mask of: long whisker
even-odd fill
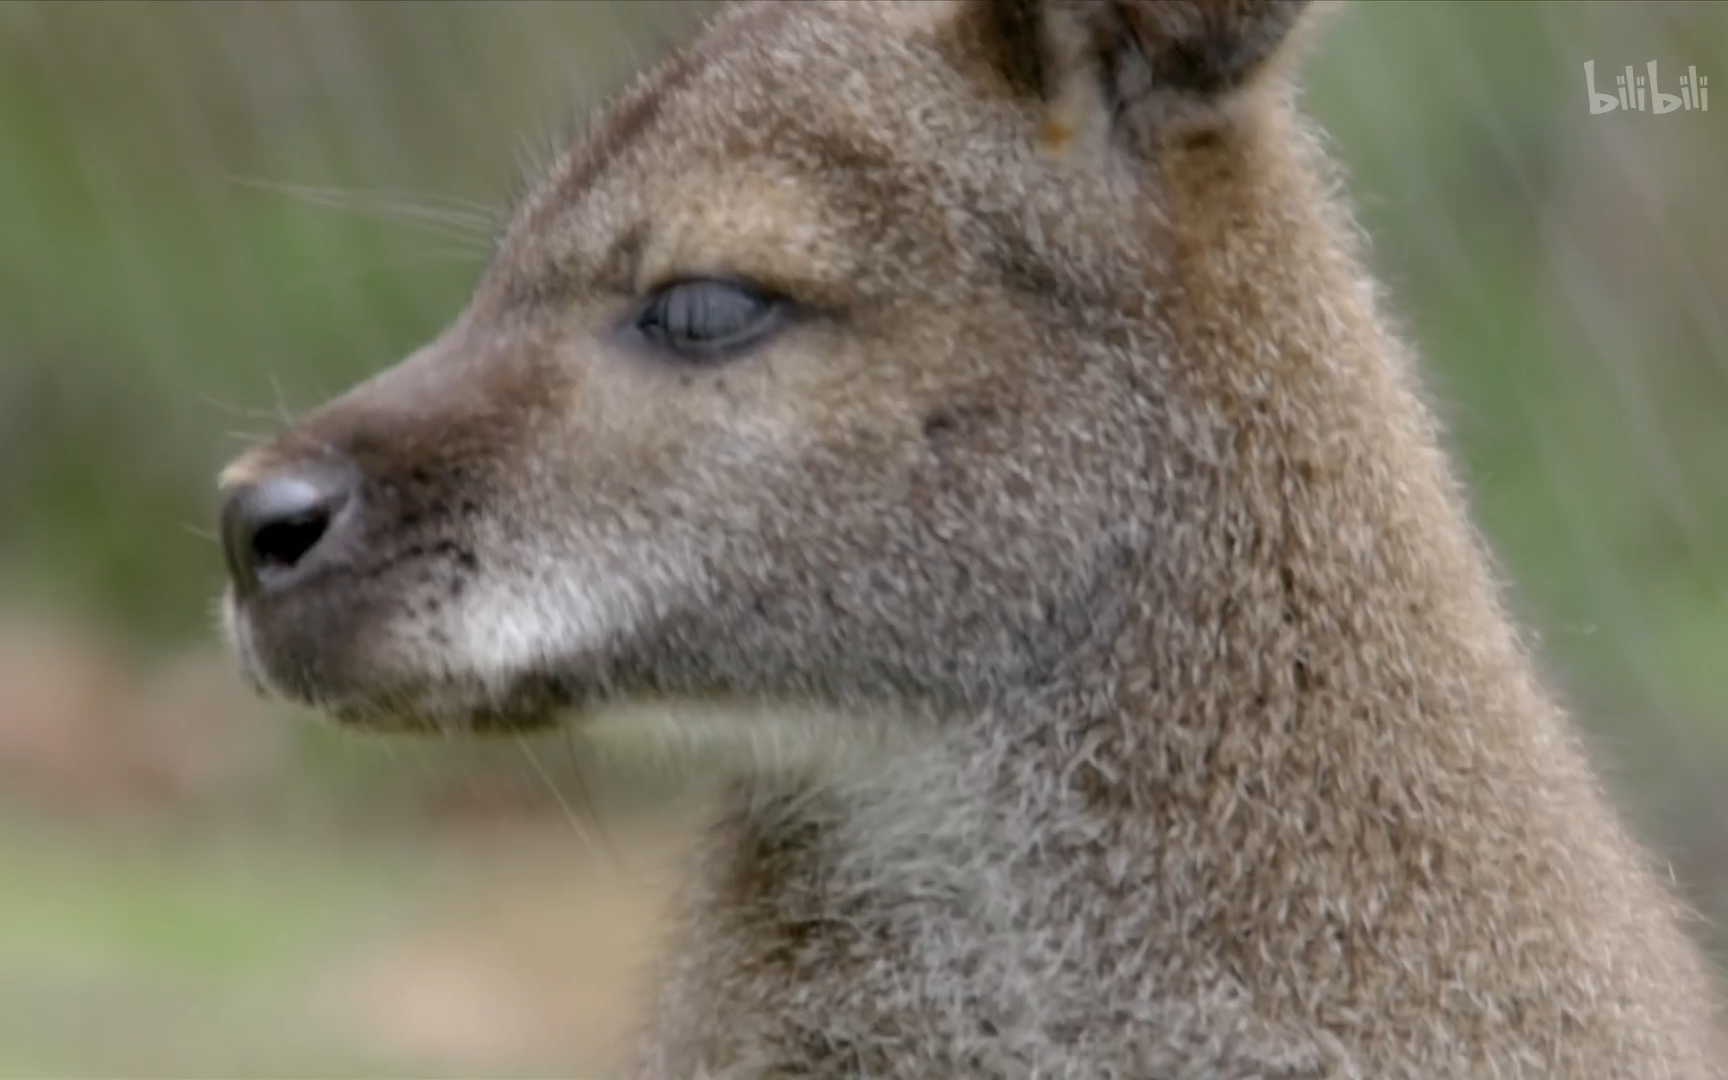
[[[483,204],[457,197],[386,189],[357,189],[288,183],[229,173],[228,180],[239,185],[291,198],[309,205],[357,214],[377,220],[412,226],[450,240],[474,244],[478,250],[488,245],[500,222],[499,212]]]

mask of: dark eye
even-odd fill
[[[779,325],[786,305],[780,297],[747,284],[710,279],[698,279],[672,284],[653,294],[637,318],[635,328],[651,342],[685,359],[719,359],[734,354],[762,339]]]

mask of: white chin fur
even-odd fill
[[[242,616],[234,595],[230,591],[224,593],[217,607],[222,635],[244,678],[252,682],[259,690],[272,694],[276,693],[260,663],[253,643],[250,625]]]

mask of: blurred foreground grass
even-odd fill
[[[489,221],[507,204],[520,162],[702,9],[700,3],[0,2],[0,619],[0,1071],[8,1075],[581,1075],[624,1026],[630,980],[613,972],[648,946],[658,890],[608,862],[570,829],[590,816],[569,788],[578,773],[561,747],[384,747],[314,730],[247,701],[209,646],[208,606],[221,574],[209,529],[212,476],[240,441],[405,353],[456,314],[484,257]],[[1310,63],[1311,101],[1339,145],[1397,310],[1418,342],[1480,513],[1550,666],[1584,719],[1617,794],[1705,912],[1728,917],[1728,322],[1727,98],[1710,113],[1588,115],[1581,64],[1728,72],[1728,4],[1518,2],[1360,4],[1336,22]],[[659,800],[652,779],[609,775],[608,828],[634,865],[676,835],[635,810]],[[533,796],[512,816],[474,824],[498,785]]]
[[[379,1064],[353,1048],[303,1044],[304,1023],[290,1017],[292,974],[360,914],[378,908],[388,875],[380,863],[322,849],[303,853],[276,847],[266,868],[248,848],[235,853],[119,847],[14,827],[0,831],[0,880],[30,883],[0,895],[0,1069],[10,1076],[255,1072],[259,1062],[233,1056],[241,1047],[268,1048],[271,1068],[301,1075],[358,1070],[376,1075]]]
[[[448,837],[348,843],[265,830],[209,841],[73,836],[40,823],[0,828],[0,880],[29,883],[0,895],[0,1076],[352,1076],[597,1075],[616,1063],[661,897],[665,856],[651,857],[677,830],[636,826],[619,835],[633,847],[627,864],[602,865],[567,832],[550,825]]]

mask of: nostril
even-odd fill
[[[265,524],[254,533],[251,542],[251,558],[260,571],[275,569],[289,569],[299,564],[306,554],[314,548],[327,531],[338,506],[320,505],[288,518]]]
[[[230,574],[240,592],[250,593],[274,577],[303,566],[327,539],[351,495],[354,484],[352,471],[337,467],[320,465],[266,477],[230,493],[222,509],[222,540]]]

